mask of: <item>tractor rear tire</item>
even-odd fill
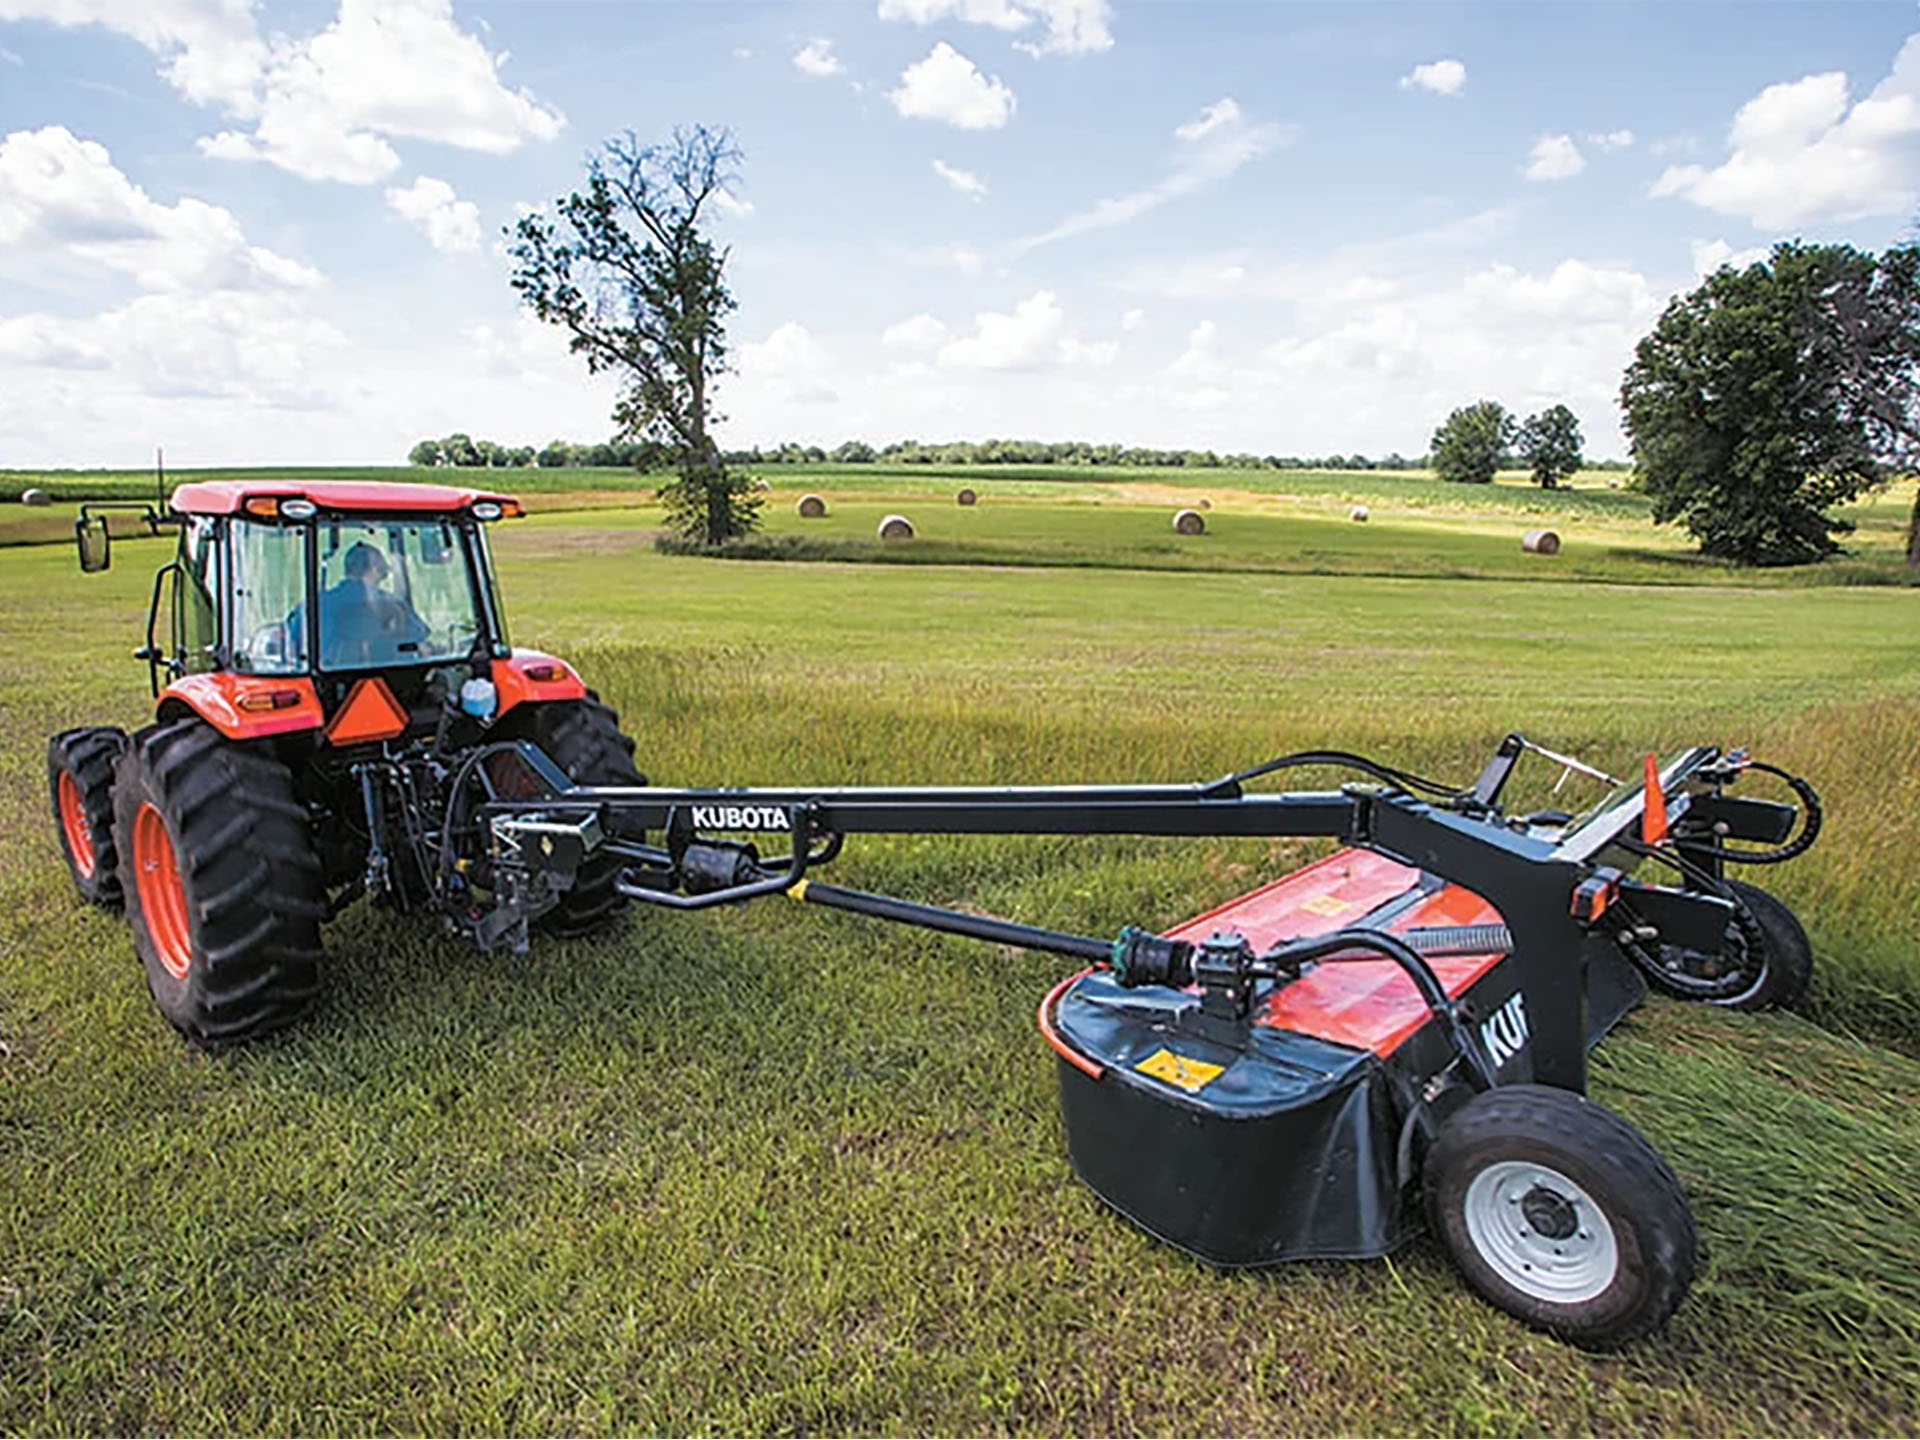
[[[1479,1094],[1447,1120],[1426,1160],[1425,1185],[1430,1224],[1469,1283],[1485,1300],[1525,1322],[1588,1349],[1612,1350],[1661,1327],[1675,1310],[1691,1285],[1697,1258],[1697,1235],[1684,1192],[1658,1152],[1626,1120],[1573,1092],[1542,1086],[1515,1084]]]
[[[50,797],[63,851],[73,881],[83,901],[117,912],[123,900],[113,830],[113,789],[116,766],[128,743],[125,732],[116,727],[81,727],[52,736],[47,747]]]
[[[585,699],[542,702],[527,706],[515,716],[514,731],[535,743],[577,784],[645,787],[647,779],[634,765],[635,741],[622,732],[616,712],[589,690]],[[625,912],[628,901],[614,888],[621,864],[609,857],[591,860],[580,868],[574,885],[556,906],[533,922],[540,931],[560,938],[586,935],[607,926]]]
[[[245,1041],[293,1021],[307,1010],[318,992],[325,891],[306,811],[296,799],[289,770],[263,748],[229,741],[202,720],[190,719],[148,727],[135,734],[120,768],[115,794],[115,837],[128,915],[151,992],[162,1013],[190,1044],[210,1048]]]
[[[1746,908],[1760,934],[1762,954],[1757,969],[1748,963],[1748,981],[1729,994],[1704,996],[1663,978],[1665,962],[1686,965],[1690,959],[1706,959],[1703,955],[1669,946],[1659,947],[1660,966],[1647,967],[1648,976],[1657,988],[1682,998],[1731,1009],[1747,1011],[1792,1007],[1804,996],[1812,976],[1814,957],[1810,941],[1790,907],[1760,887],[1736,878],[1725,881],[1735,900]],[[1748,941],[1739,926],[1730,924],[1722,955],[1736,955],[1735,964],[1747,964]]]

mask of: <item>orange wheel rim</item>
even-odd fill
[[[192,955],[185,894],[173,845],[162,816],[152,803],[144,803],[136,815],[133,830],[133,857],[142,918],[163,968],[176,979],[186,978]]]
[[[82,878],[92,879],[97,862],[90,830],[85,817],[78,785],[72,773],[63,769],[59,774],[57,786],[59,819],[69,852]]]

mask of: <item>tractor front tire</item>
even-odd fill
[[[244,1041],[298,1019],[319,992],[320,923],[326,912],[320,861],[312,843],[306,811],[295,798],[289,770],[264,749],[230,741],[198,719],[149,726],[135,735],[120,768],[115,794],[115,838],[128,914],[150,989],[162,1014],[191,1044],[210,1048]]]
[[[1425,1185],[1430,1224],[1469,1283],[1484,1299],[1526,1323],[1588,1349],[1611,1350],[1660,1328],[1677,1308],[1691,1284],[1697,1257],[1697,1238],[1690,1210],[1678,1181],[1654,1148],[1627,1121],[1572,1091],[1517,1084],[1481,1093],[1448,1119],[1426,1160]]]
[[[70,874],[82,900],[109,910],[120,909],[122,894],[113,829],[113,791],[116,766],[128,743],[125,732],[116,727],[81,727],[52,736],[48,746],[48,771],[51,803]]]
[[[510,718],[512,731],[538,745],[576,784],[645,787],[647,780],[634,764],[635,741],[621,730],[617,714],[590,690],[583,700],[536,702]],[[625,911],[628,901],[614,887],[621,865],[611,857],[589,860],[579,871],[574,885],[555,907],[534,921],[535,928],[560,938],[586,935],[609,925]]]
[[[1659,965],[1646,968],[1655,987],[1684,999],[1745,1011],[1792,1007],[1802,998],[1809,985],[1815,961],[1811,944],[1797,917],[1786,904],[1758,886],[1735,878],[1725,881],[1735,901],[1747,910],[1761,941],[1757,957],[1741,927],[1731,923],[1719,957],[1663,945],[1658,952]],[[1701,995],[1682,978],[1710,958],[1725,973],[1728,966],[1739,969],[1742,979],[1728,994]]]

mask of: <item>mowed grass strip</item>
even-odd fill
[[[1912,1041],[1920,931],[1913,883],[1920,637],[1907,591],[1701,589],[1036,569],[717,564],[568,541],[537,520],[498,534],[515,640],[564,653],[620,708],[649,772],[665,783],[1144,780],[1206,777],[1300,744],[1338,744],[1461,777],[1512,727],[1626,773],[1646,748],[1737,740],[1812,776],[1829,799],[1828,833],[1810,856],[1763,877],[1802,910],[1821,956],[1813,1022],[1649,1003],[1599,1053],[1594,1092],[1645,1128],[1678,1169],[1701,1218],[1706,1270],[1670,1332],[1620,1358],[1590,1358],[1526,1332],[1471,1298],[1429,1243],[1384,1262],[1221,1275],[1139,1235],[1071,1179],[1031,1007],[1061,963],[772,902],[719,916],[643,917],[616,935],[484,957],[361,906],[330,929],[328,997],[306,1026],[245,1053],[213,1060],[184,1053],[150,1007],[122,923],[75,904],[45,811],[44,736],[71,723],[142,719],[144,668],[130,661],[159,543],[125,545],[110,575],[81,579],[57,549],[0,554],[0,828],[12,851],[0,897],[0,1427],[9,1431],[1283,1432],[1912,1431],[1920,1403],[1920,1221],[1908,1186],[1920,1065],[1831,1028]],[[1091,932],[1170,923],[1299,862],[1310,846],[1171,842],[906,838],[852,843],[839,879]]]

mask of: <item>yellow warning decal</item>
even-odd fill
[[[1353,908],[1351,903],[1340,899],[1330,894],[1323,894],[1303,903],[1300,908],[1304,911],[1327,917],[1337,916]]]
[[[1225,1067],[1178,1055],[1163,1047],[1135,1066],[1136,1070],[1191,1093],[1197,1092],[1224,1072]]]

